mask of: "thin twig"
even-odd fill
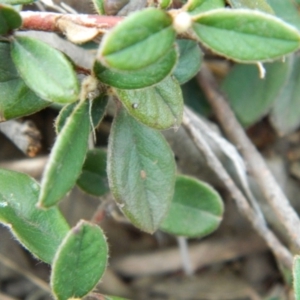
[[[194,269],[191,262],[189,252],[189,246],[186,238],[181,236],[176,238],[178,239],[177,240],[179,248],[182,261],[183,265],[183,269],[185,273],[185,275],[190,276],[194,274]]]
[[[249,139],[233,113],[224,96],[220,91],[217,82],[208,68],[203,65],[197,77],[200,85],[205,93],[211,106],[212,107],[217,118],[229,139],[235,144],[242,154],[247,164],[248,170],[256,180],[265,198],[283,226],[284,226],[289,236],[291,245],[293,246],[295,251],[300,252],[300,236],[299,232],[300,224],[300,219],[267,166],[265,162],[260,154]]]
[[[206,159],[208,164],[227,188],[241,213],[248,219],[254,228],[265,241],[272,251],[278,262],[280,262],[284,266],[290,269],[292,268],[293,259],[291,254],[287,248],[282,244],[274,234],[256,214],[251,207],[243,194],[236,185],[219,160],[210,148],[199,130],[194,125],[191,116],[192,112],[185,108],[185,111],[182,124],[193,140],[196,146]]]
[[[19,274],[20,274],[29,280],[37,286],[48,293],[51,293],[51,290],[48,284],[44,281],[39,278],[30,272],[21,267],[8,258],[1,254],[0,255],[0,263],[3,265]]]
[[[1,291],[0,294],[0,299],[3,300],[18,300],[15,298],[13,298],[7,295],[2,293]]]

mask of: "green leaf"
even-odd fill
[[[92,0],[93,4],[93,5],[95,9],[99,15],[104,15],[105,13],[104,4],[104,0]]]
[[[202,61],[202,52],[200,48],[196,42],[191,40],[185,40],[177,40],[177,44],[179,47],[179,52],[180,54],[178,63],[175,70],[174,70],[173,74],[179,82],[180,84],[184,84],[197,74],[200,69]]]
[[[150,127],[162,130],[167,129],[173,126],[175,127],[179,127],[181,123],[183,112],[183,100],[181,90],[177,80],[171,77],[167,77],[165,80],[152,87],[136,90],[116,90],[117,95],[124,105],[129,113],[139,121],[144,124]]]
[[[93,127],[95,128],[99,125],[102,120],[104,116],[108,100],[108,98],[104,95],[100,95],[99,97],[95,98],[92,102],[91,114],[91,118],[93,122]],[[61,130],[66,122],[67,118],[71,115],[73,111],[78,104],[78,102],[77,102],[66,105],[62,108],[55,122],[55,127],[57,135]]]
[[[267,1],[272,8],[276,15],[276,16],[280,18],[286,22],[291,24],[298,28],[299,31],[300,27],[300,16],[296,5],[294,1],[292,0],[279,1],[277,0],[267,0]]]
[[[98,62],[96,61],[94,65],[94,72],[98,79],[104,83],[117,88],[124,89],[136,89],[151,86],[161,81],[169,75],[172,71],[176,64],[177,60],[177,53],[176,49],[172,48],[168,53],[155,63],[149,66],[142,69],[136,71],[126,72],[117,72],[106,68]]]
[[[297,50],[300,44],[300,37],[298,31],[293,27],[273,16],[262,12],[243,9],[218,9],[193,17],[194,21],[193,28],[200,41],[207,47],[218,54],[237,61],[250,63],[251,62],[272,60],[290,53]]]
[[[51,101],[61,103],[70,103],[75,101],[78,99],[79,87],[76,75],[71,64],[62,53],[43,42],[40,41],[33,38],[23,36],[23,37],[18,36],[13,39],[11,52],[12,57],[18,71],[28,86],[42,98]]]
[[[172,18],[165,12],[161,10],[153,8],[149,8],[144,10],[133,13],[122,22],[116,26],[104,36],[97,55],[97,59],[105,66],[118,70],[129,71],[141,69],[153,64],[168,53],[173,46],[175,39],[175,31],[172,26]]]
[[[42,178],[41,189],[38,205],[42,207],[49,207],[55,205],[74,185],[81,171],[82,166],[84,162],[88,145],[88,138],[90,130],[89,107],[89,103],[86,101],[78,104],[72,113],[68,118],[59,135],[53,147]]]
[[[0,0],[0,3],[5,4],[13,5],[24,4],[29,4],[34,2],[37,0]]]
[[[191,237],[202,237],[209,234],[217,229],[222,219],[223,209],[223,203],[219,195],[212,187],[205,183],[187,176],[177,176],[175,187],[175,191],[171,206],[166,217],[160,227],[162,230],[175,235]]]
[[[51,284],[54,294],[58,300],[65,300],[83,297],[93,289],[102,276],[107,266],[108,250],[106,239],[100,227],[82,220],[75,227],[70,230],[57,251],[53,264],[51,278]]]
[[[86,159],[82,168],[82,172],[80,176],[77,181],[77,185],[83,190],[87,193],[96,196],[101,196],[105,194],[109,191],[106,169],[107,156],[106,151],[99,149],[88,150],[87,154]]]
[[[300,256],[298,255],[297,254],[294,258],[293,267],[293,284],[295,295],[295,300],[300,300]]]
[[[275,100],[286,79],[289,68],[289,63],[280,61],[264,65],[266,71],[266,75],[264,79],[260,79],[258,67],[254,65],[235,65],[226,77],[222,85],[222,88],[226,95],[234,111],[238,118],[244,126],[250,126],[267,114]]]
[[[0,35],[3,35],[9,33],[14,29],[16,29],[21,26],[22,22],[22,21],[21,17],[18,12],[11,7],[0,4]]]
[[[271,121],[273,125],[277,131],[280,135],[284,135],[290,133],[299,127],[300,123],[300,97],[299,99],[300,91],[300,58],[297,56],[291,56],[287,63],[289,70],[285,83],[280,92],[274,100],[274,104],[273,108],[271,112]]]
[[[156,230],[166,214],[170,205],[174,190],[175,172],[175,164],[173,154],[163,136],[157,131],[143,125],[138,122],[127,113],[125,109],[120,109],[113,123],[108,146],[108,164],[107,169],[110,188],[116,200],[120,204],[120,208],[133,224],[144,231],[152,233]]]
[[[0,122],[10,119],[32,114],[50,105],[51,103],[47,101],[42,100],[27,87],[24,82],[19,76],[10,55],[10,44],[5,42],[0,42],[0,58],[1,56],[0,65]]]
[[[69,228],[64,218],[56,207],[46,211],[38,209],[36,206],[40,189],[38,183],[33,179],[27,175],[9,170],[0,169],[0,222],[9,227],[13,233],[23,246],[29,250],[33,255],[46,262],[51,263],[59,245],[67,233]]]
[[[271,14],[274,14],[274,12],[272,8],[267,2],[266,0],[255,0],[257,1],[249,0],[228,0],[229,4],[234,8],[247,8],[257,10]],[[277,0],[275,1],[279,2]]]
[[[188,12],[193,15],[194,15],[207,11],[215,9],[222,8],[225,6],[224,0],[189,0],[185,6],[184,7],[186,10]]]
[[[158,4],[161,9],[167,9],[170,5],[171,7],[172,1],[173,0],[158,0]]]

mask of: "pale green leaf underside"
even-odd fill
[[[147,232],[154,232],[158,227],[167,212],[173,195],[175,175],[175,166],[173,154],[162,135],[157,131],[143,125],[138,122],[127,113],[125,109],[120,109],[113,124],[108,147],[108,174],[109,184],[112,192],[121,209],[131,222],[139,228]]]
[[[205,183],[186,176],[177,176],[175,187],[175,191],[170,209],[166,217],[160,227],[163,230],[174,235],[192,237],[202,237],[212,232],[217,229],[222,219],[223,209],[223,203],[218,193],[211,187]]]
[[[21,76],[28,86],[38,95],[45,100],[47,100],[59,103],[70,103],[78,100],[79,88],[76,75],[71,64],[62,53],[43,42],[33,38],[23,36],[23,37],[18,36],[13,39],[11,52],[13,60]]]
[[[274,12],[273,10],[267,2],[266,0],[255,0],[257,1],[249,0],[228,0],[229,4],[234,8],[247,8],[255,10],[259,10],[267,13],[274,14]],[[279,1],[275,0],[278,2],[281,2]]]
[[[99,226],[91,224],[85,221],[80,221],[75,227],[71,229],[59,248],[54,259],[51,277],[51,284],[54,294],[58,300],[67,300],[71,298],[81,298],[90,292],[98,282],[102,276],[106,268],[108,255],[108,249],[105,236]]]
[[[193,29],[201,42],[206,46],[216,53],[240,62],[245,62],[268,61],[285,55],[297,50],[300,45],[300,37],[298,31],[294,28],[281,20],[271,15],[262,12],[243,9],[236,9],[232,10],[224,9],[220,9],[204,13],[194,17]]]
[[[154,86],[148,88],[136,90],[116,90],[117,95],[131,115],[144,124],[150,127],[162,130],[167,129],[173,126],[179,126],[182,120],[183,108],[183,101],[181,89],[176,79],[168,76],[165,80]]]
[[[64,218],[56,207],[46,211],[37,208],[36,205],[38,198],[40,188],[37,182],[28,176],[24,174],[2,169],[0,169],[0,222],[9,227],[17,238],[33,255],[46,262],[51,263],[58,247],[67,233],[69,228]]]

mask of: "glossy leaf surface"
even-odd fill
[[[157,131],[147,127],[139,123],[127,113],[125,109],[120,109],[113,123],[108,149],[108,177],[111,190],[120,208],[131,222],[136,226],[144,231],[152,233],[156,230],[166,214],[172,199],[174,189],[175,173],[175,166],[173,154],[163,136]]]
[[[229,4],[234,8],[247,8],[257,10],[259,10],[267,13],[274,14],[274,12],[273,10],[267,2],[266,0],[255,0],[257,1],[249,0],[228,0]],[[275,1],[279,2],[277,0]]]
[[[191,40],[187,40],[181,39],[183,40],[177,40],[177,44],[179,47],[179,60],[173,73],[173,74],[181,85],[185,83],[197,74],[200,69],[202,61],[202,52],[200,48],[196,42]]]
[[[51,283],[54,294],[58,300],[79,299],[89,293],[96,285],[102,276],[106,268],[108,255],[108,249],[105,236],[99,226],[81,220],[76,226],[69,231],[58,250],[53,263],[51,278]]]
[[[10,55],[10,44],[5,42],[0,42],[0,58],[1,56],[0,65],[0,122],[3,121],[31,114],[44,108],[50,105],[51,103],[47,101],[41,99],[27,87],[23,80],[20,77],[15,67]]]
[[[169,52],[165,54],[162,58],[153,64],[147,67],[143,68],[139,70],[128,72],[120,72],[114,71],[105,67],[96,61],[94,65],[94,72],[97,78],[104,83],[120,89],[136,89],[151,86],[161,81],[169,75],[172,71],[176,64],[177,60],[177,52],[173,47]]]
[[[53,147],[45,169],[41,185],[41,191],[38,204],[42,207],[49,207],[54,205],[65,196],[66,193],[74,186],[79,175],[86,155],[88,143],[88,138],[90,130],[89,107],[89,103],[86,101],[78,104],[72,113],[68,118],[59,135]]]
[[[285,83],[274,101],[274,105],[271,114],[271,120],[273,125],[277,131],[280,135],[284,135],[293,131],[300,126],[300,97],[299,99],[300,92],[300,59],[298,56],[292,57],[287,61],[287,63],[289,70]]]
[[[175,187],[175,191],[171,206],[166,217],[160,227],[163,230],[174,235],[192,237],[202,237],[212,232],[217,229],[222,219],[223,209],[223,203],[219,195],[212,187],[205,183],[186,176],[177,176]]]
[[[244,62],[251,62],[271,60],[285,55],[297,50],[300,45],[300,39],[299,32],[293,27],[273,16],[262,12],[243,9],[218,9],[193,17],[194,21],[193,28],[200,41],[207,47],[218,54],[237,61]]]
[[[156,62],[168,52],[173,46],[175,39],[175,32],[172,26],[172,18],[164,11],[153,8],[149,8],[144,10],[133,13],[118,25],[106,34],[101,44],[97,57],[104,66],[116,69],[117,70],[130,71],[144,68]]]
[[[251,125],[263,117],[270,109],[286,80],[289,68],[289,63],[279,61],[269,64],[265,64],[264,66],[266,70],[266,76],[264,79],[260,78],[257,66],[253,65],[235,65],[226,77],[222,85],[222,88],[226,95],[234,111],[238,118],[245,127]]]
[[[77,181],[77,185],[83,190],[89,194],[96,196],[101,196],[105,194],[109,191],[106,169],[107,155],[105,151],[100,149],[94,149],[88,151],[84,164],[82,168],[82,172],[80,176]]]
[[[214,9],[222,8],[226,5],[225,4],[223,0],[189,0],[186,5],[185,7],[188,12],[193,15],[194,15],[207,11]]]
[[[16,11],[11,7],[0,4],[0,35],[3,35],[8,33],[17,28],[21,26],[22,22],[22,20],[18,12]]]
[[[38,209],[36,205],[38,198],[40,188],[38,184],[35,180],[24,174],[8,170],[0,169],[0,222],[9,227],[13,233],[23,246],[29,250],[33,255],[46,262],[51,263],[58,247],[67,233],[69,228],[64,218],[56,207],[46,211]]]
[[[116,90],[117,95],[124,105],[129,113],[139,121],[150,127],[158,129],[167,129],[173,126],[176,127],[180,126],[183,112],[183,99],[180,87],[176,79],[168,76],[165,80],[154,86],[148,88],[136,90]]]
[[[70,103],[78,100],[79,88],[76,75],[71,64],[61,52],[40,41],[33,38],[22,36],[23,37],[18,36],[13,39],[11,52],[13,60],[19,73],[29,87],[38,95],[43,99],[59,103]]]

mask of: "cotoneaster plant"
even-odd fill
[[[184,103],[180,86],[194,76],[199,71],[203,55],[198,43],[215,54],[244,64],[256,64],[262,69],[262,63],[280,59],[300,49],[300,33],[296,28],[271,13],[270,8],[263,0],[253,7],[245,1],[228,1],[231,7],[226,7],[223,0],[190,0],[178,9],[172,9],[172,1],[164,0],[121,19],[104,34],[99,45],[93,66],[84,80],[80,84],[77,77],[75,64],[64,54],[37,39],[18,34],[19,30],[38,27],[34,22],[42,13],[19,12],[9,5],[33,3],[29,0],[4,0],[0,6],[0,122],[32,114],[54,103],[63,105],[56,122],[57,137],[40,184],[27,175],[0,168],[0,221],[9,228],[18,241],[39,259],[51,265],[51,285],[54,297],[59,300],[80,299],[91,292],[105,271],[108,257],[108,248],[106,238],[99,226],[83,220],[71,229],[56,205],[76,184],[89,194],[100,196],[108,192],[105,182],[108,177],[109,188],[122,212],[133,225],[146,232],[153,233],[159,229],[178,236],[201,237],[213,232],[222,220],[223,204],[219,195],[212,187],[194,178],[177,174],[174,154],[160,131],[171,128],[178,128],[182,120]],[[110,134],[107,152],[97,149],[88,150],[88,138],[101,121],[105,113],[108,96],[114,97],[116,112]],[[52,31],[63,30],[70,41],[84,43],[102,34],[98,29],[86,31],[83,25],[75,22],[64,23],[53,15],[48,15]],[[105,14],[104,2],[95,0],[93,3],[99,15]],[[111,295],[102,299],[120,299]]]

